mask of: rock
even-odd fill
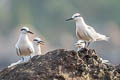
[[[36,56],[32,58],[32,60],[26,63],[19,64],[15,66],[8,68],[6,68],[0,71],[0,80],[120,80],[120,67],[116,66],[116,68],[114,65],[110,64],[105,64],[101,63],[100,58],[96,53],[94,49],[88,49],[84,48],[77,52],[73,51],[68,51],[64,49],[59,49],[52,51],[49,52],[44,55],[40,56]]]

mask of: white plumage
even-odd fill
[[[80,49],[85,47],[85,44],[83,40],[78,40],[76,44],[75,42],[76,48],[77,46],[77,51],[81,50]]]
[[[110,60],[104,60],[101,58],[99,59],[103,62],[102,63],[106,64],[110,64],[109,61]]]
[[[76,22],[76,35],[79,40],[82,40],[90,42],[98,41],[105,40],[107,41],[109,38],[110,37],[106,37],[106,36],[96,32],[94,28],[86,24],[83,18],[84,17],[80,17],[82,16],[78,13],[77,13],[73,15],[72,18],[66,20],[66,21],[73,20]]]
[[[34,53],[34,50],[32,42],[30,41],[28,37],[28,33],[34,34],[29,30],[30,29],[26,27],[22,27],[19,38],[16,44],[16,51],[18,56],[22,56],[22,57],[24,61],[24,56],[30,56],[31,58],[31,54]]]
[[[41,44],[45,43],[38,37],[37,37],[33,39],[33,43],[35,51],[35,53],[33,54],[37,55],[41,55],[41,49],[40,44]]]

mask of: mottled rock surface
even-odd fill
[[[78,53],[72,50],[73,51],[68,51],[63,49],[59,49],[49,52],[44,55],[40,56],[36,56],[32,58],[32,60],[27,63],[17,65],[10,68],[6,68],[0,71],[0,80],[120,80],[120,68],[119,66],[115,66],[111,64],[103,64],[99,56],[98,57],[94,49],[88,49],[90,50],[83,48],[85,49],[81,49]]]

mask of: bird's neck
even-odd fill
[[[40,44],[34,44],[35,52],[36,55],[41,55],[41,49]]]
[[[86,25],[85,21],[84,21],[83,17],[79,17],[76,21],[76,24],[82,25]]]
[[[29,39],[27,34],[21,33],[19,39],[20,40],[24,41],[27,40],[28,42]]]

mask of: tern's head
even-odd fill
[[[74,13],[76,14],[72,14],[74,15],[70,18],[65,21],[74,20],[76,21],[80,19],[81,17],[80,13]]]
[[[44,45],[44,42],[38,37],[37,37],[33,39],[34,44],[39,45],[40,44]]]
[[[84,48],[85,46],[85,42],[82,40],[78,40],[77,43],[74,44],[79,48]]]
[[[22,26],[21,31],[23,34],[27,34],[28,33],[32,34],[34,33],[30,31],[28,27],[23,27]]]

